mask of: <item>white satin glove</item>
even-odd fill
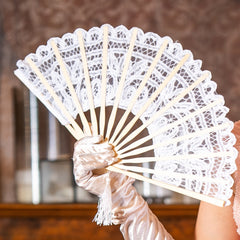
[[[110,165],[114,162],[119,161],[115,157],[115,153],[110,145],[106,142],[104,142],[102,136],[88,136],[90,137],[85,137],[76,142],[74,146],[73,162],[74,164],[74,172],[75,180],[78,186],[82,187],[86,190],[100,197],[104,192],[107,181],[108,174],[104,168]]]
[[[118,173],[104,171],[104,168],[118,161],[113,150],[111,145],[106,142],[104,142],[101,136],[95,136],[91,137],[85,137],[75,143],[73,158],[75,180],[78,186],[82,187],[86,190],[101,197],[103,196],[107,185],[110,187],[111,199],[111,223],[116,224],[121,224],[120,228],[125,240],[171,240],[173,239],[149,208],[147,203],[145,201],[137,192],[133,185],[134,179]]]

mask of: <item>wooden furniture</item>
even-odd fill
[[[0,240],[33,240],[86,240],[90,239],[107,240],[113,239],[118,240],[123,239],[122,235],[119,230],[119,226],[98,226],[92,220],[96,212],[96,204],[56,204],[52,205],[46,204],[33,205],[29,204],[0,204]],[[196,205],[150,205],[152,210],[172,236],[177,240],[189,240],[194,239],[194,229],[198,206]]]

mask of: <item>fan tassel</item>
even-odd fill
[[[112,206],[111,187],[110,182],[110,178],[109,173],[107,173],[106,184],[103,194],[100,197],[98,203],[98,211],[95,216],[93,221],[94,221],[99,225],[105,225],[103,226],[111,225],[112,223],[112,212],[111,214]]]

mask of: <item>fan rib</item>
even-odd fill
[[[214,178],[212,177],[198,175],[179,173],[178,172],[166,171],[151,169],[143,167],[133,166],[128,166],[119,164],[115,164],[114,167],[133,172],[143,173],[147,173],[156,175],[167,176],[170,178],[184,179],[197,180],[210,183],[218,183],[225,184],[229,182],[225,179],[217,177]]]
[[[76,140],[79,140],[80,138],[76,133],[72,126],[69,124],[63,126],[67,127],[66,128],[70,133]]]
[[[74,136],[78,141],[81,137],[85,136],[84,135],[82,130],[70,114],[61,101],[53,89],[49,84],[39,69],[35,64],[29,56],[28,58],[27,56],[26,61],[30,66],[32,69],[36,74],[40,80],[43,85],[45,86],[49,93],[54,99],[56,103],[70,123],[71,123],[75,133],[74,132]],[[70,133],[73,134],[73,133],[72,129]],[[68,129],[70,130],[69,126]]]
[[[121,154],[132,149],[137,147],[157,136],[163,132],[165,132],[190,119],[210,109],[219,104],[223,103],[223,99],[219,99],[215,101],[193,112],[181,118],[176,121],[169,124],[168,125],[161,128],[157,131],[151,134],[136,141],[124,148],[119,150],[120,146],[121,148],[120,144],[114,148],[120,154]],[[135,132],[131,133],[135,135],[132,137],[135,137],[136,136],[145,128],[138,128],[136,134]],[[123,146],[124,145],[127,143],[123,142]]]
[[[180,155],[176,155],[170,156],[172,155],[157,157],[139,157],[122,160],[118,161],[118,164],[129,164],[133,163],[135,164],[140,163],[159,162],[173,160],[184,161],[192,159],[197,159],[212,158],[216,158],[231,157],[235,156],[235,152],[225,151],[223,152],[210,152],[198,154],[192,154]]]
[[[78,32],[77,30],[77,35],[81,53],[83,66],[84,72],[85,80],[87,91],[88,98],[89,102],[90,111],[92,128],[93,134],[96,135],[98,134],[98,125],[97,120],[94,103],[94,99],[93,97],[91,83],[88,68],[86,54],[85,49],[84,42],[81,30],[79,30]]]
[[[85,115],[83,112],[82,108],[75,90],[72,84],[68,71],[64,62],[58,49],[56,44],[54,40],[52,39],[50,42],[51,45],[56,57],[59,64],[65,80],[67,84],[71,95],[76,106],[82,122],[83,124],[84,132],[89,135],[91,135],[91,130]]]
[[[159,118],[159,116],[165,112],[175,104],[178,102],[186,95],[190,92],[203,81],[209,76],[209,73],[205,73],[200,77],[192,84],[185,89],[177,96],[172,100],[164,107],[159,110],[159,111],[155,113],[153,117],[152,117],[140,127],[133,132],[131,134],[131,138],[130,135],[125,139],[123,143],[119,144],[119,146],[115,149],[119,149],[120,148],[129,141],[129,139],[131,140],[141,132],[147,127],[154,121]],[[158,131],[149,136],[151,138],[153,138],[155,136]],[[124,151],[123,149],[122,151]],[[143,142],[143,139],[142,140]]]
[[[123,174],[130,177],[141,181],[150,183],[164,188],[181,194],[197,199],[203,201],[213,204],[217,206],[221,206],[221,207],[225,206],[226,201],[209,196],[199,193],[195,192],[182,188],[160,181],[146,177],[145,177],[142,175],[124,170],[117,168],[113,166],[109,166],[106,168],[110,171],[111,171]]]
[[[108,141],[111,143],[113,143],[116,137],[119,133],[127,119],[133,107],[141,93],[146,84],[150,77],[153,71],[167,46],[170,40],[166,39],[165,40],[162,44],[157,53],[148,70],[143,79],[134,96],[131,100],[126,111],[125,111],[118,124],[110,140]]]
[[[230,125],[226,123],[227,124],[223,124],[212,127],[194,132],[168,140],[166,140],[160,143],[144,147],[133,150],[124,154],[119,154],[118,158],[125,158],[131,156],[137,155],[160,147],[176,143],[187,139],[201,136],[207,133],[208,133],[224,129],[229,127]]]
[[[127,125],[123,130],[116,140],[112,143],[114,146],[118,146],[117,145],[122,139],[131,129],[140,117],[144,112],[150,105],[161,92],[167,84],[174,76],[184,64],[186,62],[190,55],[188,54],[186,54],[177,65],[170,74],[169,74],[158,88],[151,96],[141,109],[135,116]],[[129,135],[127,138],[129,142]]]
[[[65,123],[66,119],[62,116],[60,112],[57,111],[54,107],[49,101],[50,100],[45,99],[45,96],[40,92],[38,88],[36,88],[34,84],[24,75],[20,69],[18,69],[14,71],[14,73],[28,88],[45,106],[48,110],[50,112],[57,118],[62,125],[66,125]]]
[[[107,59],[108,51],[107,53],[108,47],[108,26],[106,25],[104,25],[103,30],[103,42],[102,61],[102,73],[101,92],[101,98],[100,117],[100,135],[104,136],[105,124],[106,110],[105,112],[106,98],[106,93],[107,75]]]
[[[134,28],[132,34],[130,42],[128,51],[125,58],[124,63],[123,69],[119,83],[116,93],[116,96],[114,102],[113,109],[112,109],[108,124],[107,129],[106,138],[109,139],[114,123],[117,111],[118,106],[122,93],[129,65],[131,59],[132,53],[137,36],[138,30],[137,28]]]

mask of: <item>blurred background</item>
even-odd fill
[[[49,0],[0,0],[0,172],[0,207],[5,214],[0,215],[0,225],[8,227],[0,231],[0,239],[32,239],[31,234],[36,234],[36,239],[62,239],[92,239],[90,234],[96,230],[95,225],[91,223],[92,215],[97,199],[93,196],[75,186],[72,171],[71,157],[74,141],[65,130],[28,91],[13,74],[18,59],[23,59],[29,52],[35,52],[38,46],[45,43],[49,38],[55,36],[61,36],[67,32],[72,32],[77,28],[83,28],[87,30],[92,27],[108,23],[114,26],[124,25],[128,28],[139,27],[145,32],[151,31],[163,36],[167,35],[182,44],[184,49],[189,49],[193,52],[194,58],[203,60],[202,69],[211,71],[213,80],[218,84],[217,92],[225,97],[226,106],[230,109],[228,116],[232,121],[240,120],[240,33],[240,0],[219,0],[215,1],[203,0],[96,0],[89,1],[81,0]],[[194,200],[152,187],[151,192],[143,193],[143,185],[138,185],[139,190],[144,196],[172,234],[178,239],[193,239],[193,232],[198,203]],[[118,228],[97,228],[100,234],[97,239],[110,239],[113,233],[118,235]],[[47,220],[43,221],[36,212],[36,205],[42,207],[46,214]],[[17,220],[8,212],[13,208],[18,212],[25,227]],[[80,218],[86,230],[77,235]],[[61,219],[56,219],[56,211],[62,209]],[[45,227],[55,225],[49,228],[49,234],[42,235]],[[52,213],[54,218],[48,219],[48,211]],[[77,216],[71,217],[74,210],[78,211]],[[63,218],[65,213],[70,215],[68,219]],[[179,216],[171,215],[173,211]],[[33,224],[39,224],[34,229]],[[27,209],[30,213],[25,215]],[[69,224],[67,229],[65,223]],[[57,231],[56,226],[60,226]]]

